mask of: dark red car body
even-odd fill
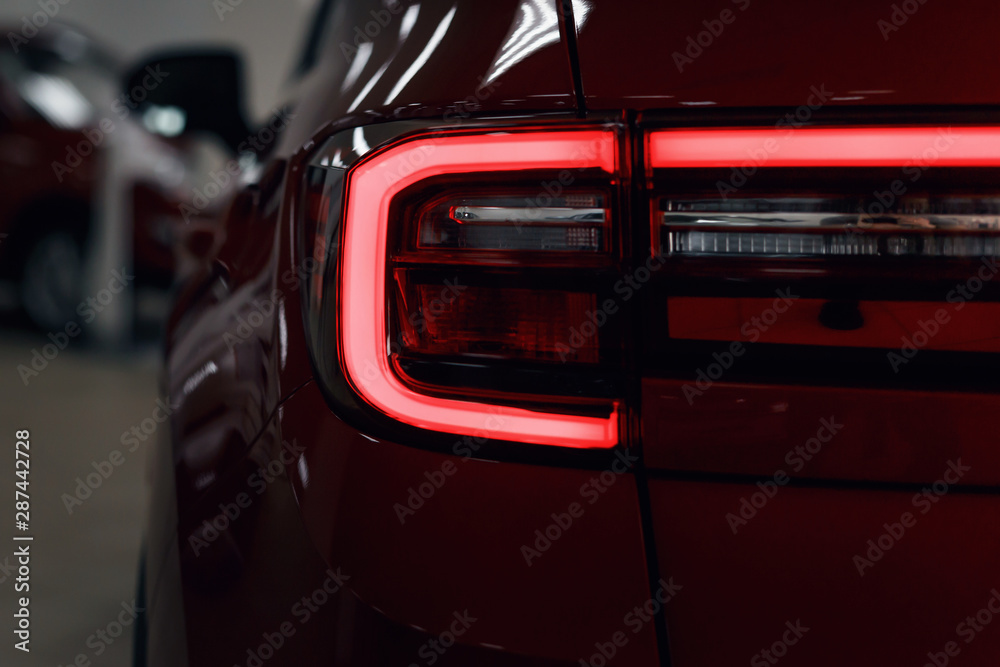
[[[296,82],[294,116],[257,182],[240,193],[229,209],[226,241],[212,266],[183,292],[169,329],[163,389],[173,411],[156,453],[154,502],[146,548],[146,663],[150,665],[616,665],[625,666],[997,664],[1000,575],[1000,457],[995,440],[995,287],[984,286],[958,340],[939,338],[897,374],[885,357],[944,304],[947,291],[977,268],[976,263],[920,268],[828,268],[823,262],[790,283],[764,259],[733,266],[668,261],[620,312],[622,414],[618,447],[599,451],[487,442],[481,449],[451,450],[400,437],[341,405],[312,349],[335,341],[314,341],[299,263],[305,172],[321,145],[361,126],[372,151],[420,128],[612,127],[618,138],[624,227],[616,275],[631,275],[655,250],[646,203],[662,178],[646,170],[649,133],[662,128],[772,128],[789,115],[802,128],[987,127],[1000,121],[1000,53],[993,43],[1000,7],[983,2],[815,5],[753,0],[699,3],[426,0],[400,38],[407,3],[391,13],[382,2],[332,2]],[[787,318],[749,340],[738,324],[769,307],[784,287],[802,299]],[[823,304],[842,299],[856,303],[864,324],[830,325]],[[499,59],[512,35],[524,34],[518,55]],[[696,384],[715,362],[727,371],[717,382]]]

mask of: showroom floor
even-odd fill
[[[156,398],[157,352],[120,356],[83,349],[79,341],[73,342],[25,385],[18,372],[18,365],[31,366],[33,349],[41,350],[48,340],[17,331],[0,334],[0,452],[0,497],[10,504],[0,508],[0,611],[3,645],[0,649],[0,664],[37,665],[72,665],[82,653],[89,662],[77,663],[117,667],[130,665],[131,626],[119,631],[118,621],[131,624],[136,569],[147,503],[146,446],[131,451],[121,443],[123,434],[153,414]],[[31,571],[30,575],[31,651],[29,659],[12,648],[14,601],[24,593],[15,593],[14,522],[14,467],[15,431],[30,428],[30,497]],[[115,449],[122,453],[117,466],[109,461]]]

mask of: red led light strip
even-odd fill
[[[615,172],[615,137],[610,131],[584,130],[418,138],[376,154],[358,164],[349,173],[340,288],[341,358],[349,381],[363,399],[395,420],[425,429],[461,435],[476,435],[500,440],[578,448],[607,448],[618,444],[617,405],[608,419],[566,415],[421,395],[402,384],[391,368],[387,352],[386,273],[389,208],[394,196],[416,182],[439,175],[479,172],[515,172],[527,169],[571,170],[599,167],[610,175]]]
[[[730,167],[743,165],[763,167],[893,167],[913,164],[948,167],[1000,166],[1000,127],[842,127],[842,128],[665,130],[650,133],[648,154],[650,166],[664,168]]]

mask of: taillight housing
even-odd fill
[[[618,444],[623,391],[620,323],[605,324],[598,312],[622,260],[618,127],[548,127],[529,128],[425,129],[391,140],[372,151],[357,146],[377,145],[378,128],[335,137],[317,151],[307,168],[300,217],[300,255],[307,264],[307,302],[312,356],[332,400],[400,438],[473,437],[484,440],[579,449],[608,449]]]

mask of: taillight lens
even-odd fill
[[[587,319],[587,313],[596,310],[596,294],[550,289],[511,288],[464,285],[458,282],[421,284],[401,270],[397,272],[395,320],[399,333],[399,355],[430,355],[492,361],[526,360],[548,362],[570,361],[594,364],[599,361],[600,349],[596,335],[575,348],[565,344],[570,330]]]
[[[972,257],[998,254],[1000,247],[1000,199],[992,196],[932,197],[922,195],[895,198],[888,208],[875,198],[845,196],[840,199],[784,196],[715,199],[664,197],[660,203],[661,238],[664,250],[669,254],[792,257],[852,256],[915,257]]]
[[[721,168],[786,167],[792,168],[937,166],[942,167],[996,167],[1000,141],[1000,127],[806,127],[798,129],[779,126],[770,128],[736,128],[659,130],[648,134],[647,154],[649,167],[658,168]]]
[[[539,205],[537,193],[525,193],[488,196],[455,196],[431,203],[418,213],[412,248],[416,250],[436,249],[462,251],[516,251],[598,253],[607,251],[610,217],[605,198],[602,194],[583,193],[558,197],[546,196],[546,206]]]
[[[313,319],[312,335],[326,338],[313,345],[335,346],[338,367],[346,385],[361,402],[393,421],[428,431],[458,435],[483,434],[494,440],[578,448],[605,448],[617,445],[620,401],[614,378],[620,373],[621,342],[614,327],[598,328],[591,319],[620,258],[615,221],[618,192],[617,129],[435,132],[411,136],[371,153],[343,172],[343,205],[334,193],[340,181],[327,175],[336,161],[322,148],[307,176],[306,201],[331,202],[326,217],[311,221],[318,238],[334,238],[336,272],[318,268],[327,288],[310,296],[310,309],[332,315]],[[330,219],[343,214],[339,229],[332,233]]]
[[[664,254],[683,256],[702,255],[783,258],[889,257],[896,258],[961,258],[997,255],[1000,250],[1000,132],[995,128],[847,128],[768,129],[681,130],[651,133],[647,152],[655,197],[652,214],[654,234]]]

